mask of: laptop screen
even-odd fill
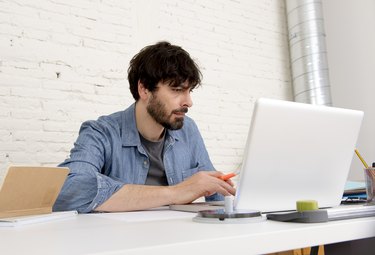
[[[337,206],[340,204],[345,184],[349,171],[352,158],[364,113],[360,111],[323,106],[262,98],[257,101],[254,110],[243,159],[235,201],[235,209],[240,210],[258,210],[265,212],[295,210],[297,200],[317,200],[320,208]]]

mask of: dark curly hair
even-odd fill
[[[169,42],[163,41],[155,44],[144,47],[139,53],[134,56],[130,62],[130,65],[128,69],[128,77],[130,90],[136,102],[139,98],[138,89],[138,80],[145,86],[145,88],[152,92],[156,90],[158,82],[168,83],[169,86],[176,87],[187,81],[191,90],[200,85],[202,75],[197,65],[185,50],[178,46],[172,45]]]

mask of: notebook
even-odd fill
[[[242,167],[240,171],[234,205],[235,210],[259,210],[263,212],[268,212],[296,210],[296,200],[317,200],[320,208],[334,207],[340,204],[352,159],[364,112],[354,110],[292,102],[273,99],[261,98],[256,102],[245,148]],[[193,207],[171,206],[171,209],[193,211]],[[215,207],[208,208],[201,203],[196,207],[200,209],[214,209]]]
[[[52,207],[55,202],[69,172],[69,168],[55,167],[41,167],[19,166],[11,166],[8,169],[3,180],[0,180],[0,218],[4,218],[29,215],[46,214],[52,212]]]

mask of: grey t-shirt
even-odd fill
[[[146,180],[145,185],[167,186],[168,185],[163,162],[163,153],[165,138],[165,131],[163,137],[160,141],[154,142],[150,141],[146,139],[140,134],[140,138],[141,142],[149,157],[150,165],[149,171]]]

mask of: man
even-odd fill
[[[81,213],[100,211],[110,212],[139,210],[166,205],[189,203],[200,197],[205,196],[207,201],[222,200],[224,196],[236,193],[231,182],[220,180],[221,173],[214,170],[198,128],[192,119],[185,116],[192,104],[190,92],[201,83],[201,74],[197,66],[186,51],[165,41],[144,48],[131,60],[128,75],[130,90],[136,102],[124,111],[101,117],[96,121],[87,121],[82,124],[79,135],[70,156],[61,166],[70,168],[70,173],[54,206],[54,211],[67,210],[77,210]]]

